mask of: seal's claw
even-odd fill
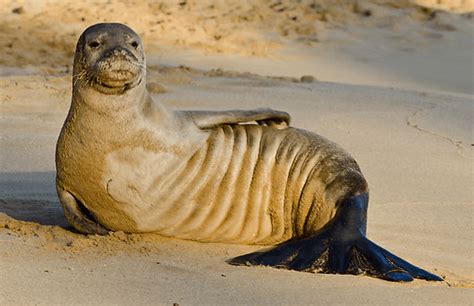
[[[285,121],[284,119],[268,119],[264,120],[258,120],[256,121],[258,125],[268,126],[271,127],[279,129],[284,129],[289,127],[289,121]]]
[[[298,240],[291,240],[270,249],[241,256],[231,259],[228,263],[235,265],[260,265],[302,271],[328,273],[353,274],[364,274],[394,282],[407,282],[417,278],[434,281],[442,281],[439,277],[415,266],[396,256],[369,240],[365,235],[365,219],[366,209],[365,204],[368,198],[363,195],[359,195],[343,201],[341,209],[332,222],[318,232],[314,236]]]

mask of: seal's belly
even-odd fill
[[[140,148],[126,148],[111,154],[107,159],[107,170],[104,178],[109,196],[115,201],[116,209],[121,209],[136,222],[138,231],[153,232],[175,237],[195,240],[263,244],[268,244],[289,239],[297,228],[296,215],[311,205],[314,200],[314,190],[305,190],[309,178],[314,177],[316,165],[321,161],[325,140],[315,135],[291,128],[282,130],[253,125],[226,125],[212,130],[208,141],[195,152],[190,152],[189,156],[179,156],[169,153],[157,153],[147,152]]]

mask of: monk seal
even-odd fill
[[[143,46],[139,36],[127,26],[113,22],[90,26],[79,38],[74,58],[72,103],[58,140],[56,150],[57,192],[66,216],[71,225],[83,233],[105,234],[112,230],[137,233],[153,232],[168,236],[199,241],[271,245],[276,247],[230,259],[228,263],[236,265],[263,265],[296,270],[335,273],[365,274],[392,281],[409,281],[415,278],[442,280],[437,276],[416,267],[377,245],[366,237],[368,186],[356,161],[338,145],[319,135],[289,126],[290,117],[287,113],[268,109],[219,112],[187,111],[171,111],[152,99],[146,88],[146,64]]]

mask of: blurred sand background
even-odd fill
[[[383,0],[179,1],[24,1],[2,0],[0,6],[0,305],[35,304],[301,304],[332,303],[355,304],[474,304],[473,186],[474,0],[460,0]],[[141,235],[118,232],[106,237],[80,235],[69,228],[60,208],[55,192],[54,146],[71,100],[71,64],[77,38],[86,27],[99,22],[123,22],[136,30],[144,40],[148,64],[148,85],[155,98],[172,108],[215,109],[270,107],[290,112],[293,117],[292,125],[324,135],[346,148],[359,162],[371,187],[368,234],[371,239],[402,257],[445,278],[443,283],[414,282],[405,284],[395,284],[367,277],[303,273],[265,268],[234,267],[226,264],[226,259],[258,249],[251,246],[199,243],[165,238],[151,234]]]

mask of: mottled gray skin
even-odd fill
[[[98,24],[87,29],[78,40],[74,62],[72,104],[57,143],[56,158],[58,195],[68,220],[79,232],[105,234],[116,229],[128,232],[154,232],[173,237],[203,241],[269,245],[283,243],[273,249],[246,255],[230,260],[232,264],[266,265],[305,271],[318,271],[330,273],[364,273],[393,281],[409,281],[414,277],[435,280],[439,278],[404,261],[365,238],[368,197],[367,183],[354,159],[338,145],[314,133],[289,127],[290,116],[285,112],[263,109],[244,111],[170,111],[152,99],[145,86],[146,75],[144,50],[138,34],[123,24]]]

